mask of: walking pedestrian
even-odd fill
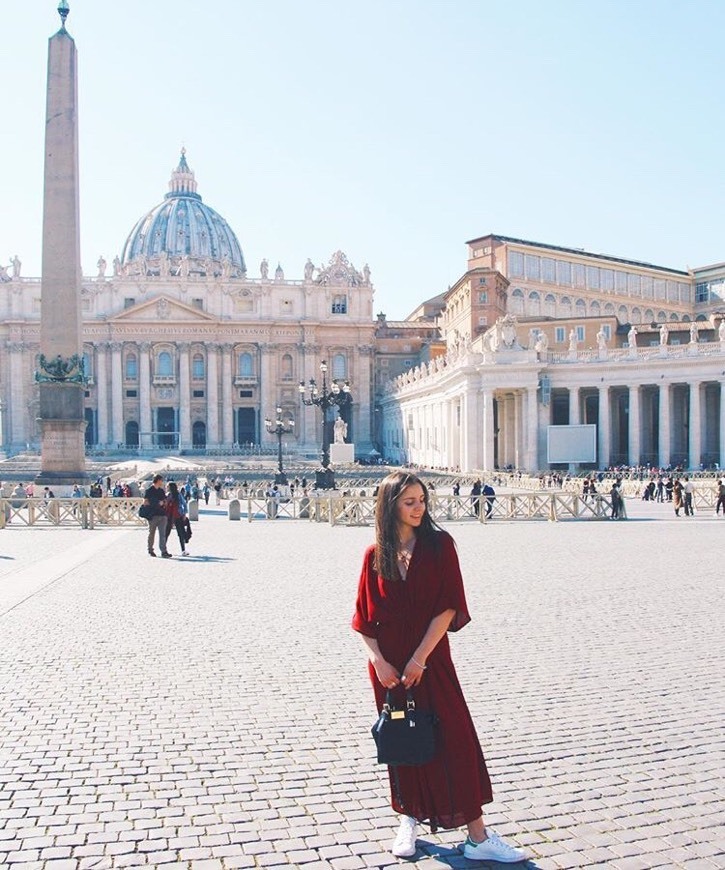
[[[179,539],[182,556],[188,556],[189,554],[186,548],[186,517],[188,512],[187,503],[182,490],[179,490],[175,482],[171,481],[168,485],[168,489],[165,509],[167,520],[165,535],[166,544],[168,548],[168,541],[172,528],[175,528]]]
[[[159,547],[163,558],[172,558],[166,547],[166,530],[167,518],[165,510],[166,500],[166,494],[164,488],[164,477],[160,474],[156,474],[153,479],[152,484],[144,493],[144,504],[150,508],[150,514],[148,518],[149,530],[147,542],[148,555],[155,557],[154,544],[154,538],[158,532]]]
[[[413,690],[418,708],[434,711],[438,719],[438,751],[433,760],[422,766],[389,768],[392,808],[401,815],[400,827],[391,851],[397,858],[415,855],[417,824],[426,820],[433,830],[468,826],[468,836],[463,850],[467,859],[512,862],[525,860],[525,854],[485,828],[481,807],[492,801],[492,789],[483,754],[451,658],[447,631],[456,632],[470,621],[454,539],[435,524],[428,511],[429,495],[421,479],[407,472],[394,472],[380,483],[376,507],[376,542],[365,552],[352,627],[360,634],[368,656],[368,670],[379,712],[389,691]]]
[[[694,483],[690,480],[689,476],[685,476],[685,482],[683,487],[684,505],[685,516],[694,516],[693,504],[694,490]]]
[[[672,498],[675,515],[679,517],[679,512],[683,505],[683,486],[679,478],[675,478],[672,489],[673,494]]]
[[[721,506],[723,510],[723,516],[725,519],[725,478],[721,478],[718,482],[717,491],[716,514],[717,516],[720,511]]]

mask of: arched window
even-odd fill
[[[332,361],[332,371],[331,376],[333,380],[343,379],[347,379],[347,363],[345,355],[341,354],[334,354]]]
[[[529,313],[532,315],[539,316],[541,313],[541,302],[539,292],[533,291],[529,294],[528,303]]]
[[[689,315],[685,314],[682,319],[683,322],[690,322],[691,319]]]
[[[281,361],[281,378],[285,380],[293,380],[293,360],[291,354],[283,354]]]
[[[645,316],[645,322],[651,323],[654,319],[654,313],[652,309],[647,309],[646,308],[644,318]]]
[[[157,361],[158,369],[157,374],[162,377],[171,377],[173,374],[172,355],[167,351],[161,351],[158,356]]]
[[[204,379],[205,375],[205,361],[202,354],[194,354],[192,361],[192,378],[198,380]]]
[[[614,306],[612,303],[608,303],[605,305],[604,312],[605,316],[613,316],[615,312]]]
[[[575,305],[575,312],[577,317],[585,317],[587,312],[586,311],[586,303],[581,299],[577,299]]]
[[[642,311],[637,307],[632,308],[632,313],[631,317],[632,323],[638,324],[642,324]]]
[[[565,317],[570,317],[572,312],[571,299],[566,296],[560,299],[560,316]]]
[[[658,311],[657,317],[657,321],[661,323],[662,322],[666,322],[667,318],[666,312],[662,311]]]
[[[239,375],[242,377],[253,377],[253,362],[252,355],[248,352],[239,353]]]
[[[678,316],[677,314],[673,312],[670,316],[670,321],[678,322]],[[683,320],[685,319],[684,317]]]
[[[134,353],[129,353],[126,358],[125,371],[126,380],[133,381],[137,380],[138,376],[138,359]]]
[[[590,305],[590,312],[591,316],[596,317],[600,316],[601,312],[601,308],[600,303],[595,299]]]
[[[510,303],[510,307],[511,313],[518,314],[523,314],[524,306],[524,295],[522,289],[517,288],[512,291]]]
[[[624,305],[620,305],[617,311],[617,315],[621,323],[625,323],[629,322],[629,317],[628,310]]]
[[[547,294],[544,301],[544,314],[547,316],[554,317],[556,313],[556,301],[555,297],[551,294]]]

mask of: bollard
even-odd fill
[[[191,499],[188,503],[188,515],[190,521],[199,521],[199,503],[198,499]]]
[[[230,500],[228,507],[228,519],[231,521],[240,521],[240,502],[237,498]]]

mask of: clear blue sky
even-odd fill
[[[394,319],[404,317],[419,302],[442,291],[465,271],[465,241],[490,231],[682,268],[725,260],[723,139],[725,104],[722,97],[725,9],[723,0],[625,0],[566,2],[535,0],[251,0],[72,0],[68,27],[79,49],[82,241],[83,272],[94,275],[99,253],[111,262],[136,220],[162,199],[183,143],[204,200],[226,218],[239,237],[252,277],[263,257],[297,279],[308,256],[317,264],[341,247],[359,269],[368,261],[376,288],[375,307]],[[3,0],[0,80],[2,84],[0,262],[18,253],[26,276],[40,273],[44,105],[47,39],[59,26],[55,0]]]

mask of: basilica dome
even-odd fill
[[[247,271],[238,239],[226,221],[215,211],[203,202],[198,192],[194,174],[187,162],[183,148],[179,164],[172,174],[170,188],[163,201],[142,217],[136,224],[125,242],[121,257],[121,272],[130,275],[198,275],[232,277],[243,277]]]

